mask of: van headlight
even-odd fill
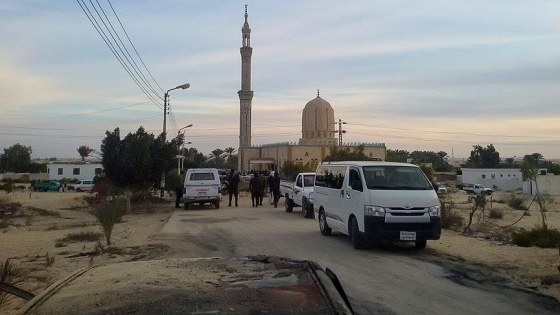
[[[308,197],[311,202],[313,202],[314,198],[314,192],[310,192]]]
[[[440,206],[433,206],[428,208],[428,212],[430,216],[439,216],[440,208]]]
[[[364,210],[364,214],[365,216],[384,217],[385,215],[385,209],[382,207],[378,206],[374,206],[366,205]]]

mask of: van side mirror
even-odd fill
[[[363,191],[363,186],[361,180],[357,179],[353,179],[351,183],[351,187],[353,190],[362,191]]]

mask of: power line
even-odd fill
[[[2,117],[5,118],[11,119],[34,120],[41,120],[45,119],[48,120],[62,118],[76,117],[83,116],[87,116],[96,114],[106,112],[117,110],[134,106],[145,104],[151,102],[149,101],[144,101],[146,102],[142,102],[128,105],[120,107],[103,110],[92,112],[76,114],[50,117],[23,117],[19,118],[9,117]]]
[[[150,76],[157,86],[160,88],[161,92],[165,92],[158,83],[152,75],[151,73],[140,56],[136,48],[132,42],[120,20],[111,3],[110,0],[107,0],[121,27],[126,36],[137,55],[139,59]]]
[[[92,25],[96,30],[118,61],[135,83],[150,100],[152,103],[161,109],[163,109],[148,92],[145,88],[132,73],[129,68],[124,62],[105,33],[102,28],[97,21],[87,5],[85,4],[84,0],[80,3],[80,0],[76,0]],[[92,3],[93,8],[95,8]]]

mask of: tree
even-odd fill
[[[286,161],[281,165],[280,170],[280,174],[282,174],[282,177],[286,179],[293,180],[298,173],[305,172],[314,172],[317,167],[317,163],[315,162],[308,162],[305,164],[295,163],[291,161]]]
[[[356,146],[352,151],[348,148],[341,149],[335,146],[330,148],[330,154],[325,157],[323,161],[367,161],[372,159],[367,156],[364,152],[364,145]]]
[[[386,153],[386,161],[393,162],[401,162],[406,163],[408,160],[409,156],[409,152],[405,150],[394,150],[388,149]]]
[[[546,209],[540,193],[538,187],[537,179],[538,173],[538,166],[528,159],[524,160],[521,164],[520,170],[522,174],[523,181],[531,181],[535,183],[535,188],[536,192],[535,197],[539,206],[540,212],[541,212],[542,224],[543,229],[545,230],[547,229],[546,218]]]
[[[19,173],[28,171],[31,165],[31,156],[32,150],[30,146],[24,146],[17,142],[16,144],[4,149],[4,153],[0,157],[0,165],[3,172],[14,172]]]
[[[224,162],[221,156],[225,151],[223,149],[217,148],[211,151],[212,156],[211,157],[211,162],[210,162],[214,167],[218,168],[222,168],[224,163]]]
[[[500,163],[500,159],[499,154],[494,147],[492,143],[485,148],[479,145],[474,145],[469,158],[466,163],[466,166],[474,168],[495,168],[499,167]]]
[[[542,154],[538,153],[533,153],[529,155],[526,155],[523,157],[523,161],[527,161],[537,166],[537,167],[541,165],[544,161],[544,158]]]
[[[80,146],[77,150],[79,154],[81,157],[82,161],[85,161],[85,158],[89,156],[89,155],[95,150],[87,146]]]

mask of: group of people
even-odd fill
[[[251,193],[252,207],[264,206],[263,205],[264,196],[268,193],[269,199],[269,203],[275,207],[277,207],[277,203],[280,197],[280,179],[277,172],[270,173],[267,178],[263,172],[258,172],[254,171],[248,186]],[[232,199],[235,199],[235,206],[238,207],[238,191],[240,180],[240,174],[231,169],[227,182],[228,182],[228,187],[229,201],[228,206],[232,206]]]

